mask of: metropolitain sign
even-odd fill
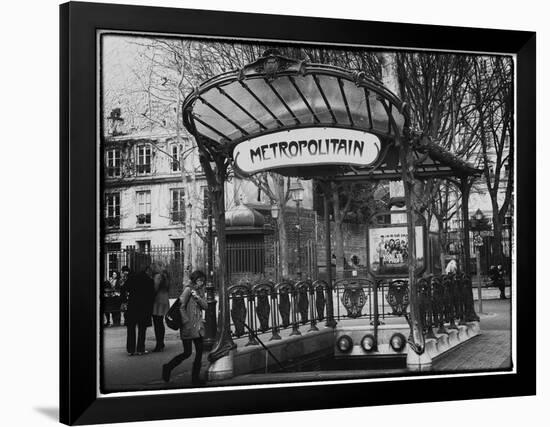
[[[249,175],[262,171],[301,166],[338,165],[350,165],[362,167],[371,165],[378,159],[381,146],[379,138],[375,135],[359,130],[325,127],[312,127],[275,132],[259,136],[239,143],[233,150],[233,157],[236,167],[241,173]]]

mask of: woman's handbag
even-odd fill
[[[166,324],[170,329],[177,330],[181,328],[182,324],[182,320],[180,310],[181,303],[179,298],[177,298],[172,305],[165,316],[165,320]]]

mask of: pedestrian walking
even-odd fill
[[[119,287],[121,295],[120,296],[120,309],[121,325],[126,327],[126,320],[127,300],[126,295],[124,291],[126,282],[129,276],[129,269],[126,270],[122,269],[121,272],[121,276],[119,280]]]
[[[203,338],[205,331],[202,313],[207,307],[204,288],[206,276],[202,271],[197,270],[190,274],[190,284],[185,287],[180,297],[180,311],[182,319],[182,325],[180,329],[180,336],[183,346],[183,353],[176,356],[166,364],[162,365],[162,377],[165,382],[169,381],[172,370],[186,359],[192,355],[192,344],[194,344],[195,350],[195,357],[192,369],[192,385],[201,385],[205,383],[199,378],[202,359],[203,347]]]
[[[146,354],[145,347],[145,340],[147,327],[151,326],[151,321],[155,292],[152,278],[146,273],[147,269],[134,275],[126,265],[122,270],[127,272],[128,278],[124,285],[124,291],[126,295],[127,309],[125,317],[125,321],[127,329],[127,351],[129,356]],[[137,343],[136,340],[136,327],[137,329]]]
[[[113,271],[111,274],[111,278],[109,279],[110,293],[106,306],[107,313],[110,313],[112,320],[112,326],[120,326],[121,313],[120,312],[122,300],[121,296],[120,279],[117,271]]]
[[[500,294],[500,299],[507,299],[505,295],[505,287],[504,272],[502,267],[503,266],[499,264],[496,268],[493,264],[489,270],[490,277],[494,285],[499,288]]]
[[[448,275],[453,275],[457,274],[458,270],[458,268],[457,263],[455,259],[451,259],[448,263],[445,269],[445,273]]]
[[[111,327],[111,313],[110,309],[111,303],[110,305],[111,295],[111,286],[109,280],[103,281],[102,298],[102,308],[103,314],[105,318],[105,323],[103,323],[103,327]]]
[[[153,352],[158,352],[163,351],[164,347],[165,347],[164,342],[165,331],[164,318],[169,309],[169,295],[168,290],[169,290],[167,277],[165,273],[156,272],[153,276],[154,287],[155,291],[155,297],[153,307],[153,323],[156,342],[156,346]]]

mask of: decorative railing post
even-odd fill
[[[251,290],[247,295],[248,309],[248,327],[249,325],[248,336],[249,338],[247,344],[244,346],[255,345],[260,345],[256,339],[253,331],[255,330],[254,307],[255,296]]]
[[[432,305],[434,320],[434,324],[438,327],[437,334],[443,334],[447,332],[444,327],[445,317],[445,295],[443,286],[442,281],[440,277],[433,277],[431,282],[432,292]]]
[[[252,291],[256,301],[256,316],[260,323],[260,331],[263,332],[267,331],[269,329],[270,305],[270,300],[273,289],[273,287],[269,282],[264,282],[253,286]]]
[[[244,336],[246,332],[245,327],[245,323],[247,315],[247,304],[245,300],[249,293],[249,288],[244,285],[232,285],[228,290],[231,306],[230,312],[233,322],[235,330],[234,333],[236,337]]]
[[[310,283],[306,281],[300,281],[295,285],[296,290],[297,304],[298,312],[300,316],[299,322],[302,324],[308,323],[309,319],[309,288]]]
[[[292,310],[292,329],[291,336],[296,335],[301,335],[299,328],[297,312],[298,306],[297,296],[298,294],[297,286],[296,285],[293,287],[292,294],[291,302]]]
[[[465,274],[459,274],[456,278],[456,285],[457,303],[459,310],[459,325],[466,325],[466,315],[467,311],[466,309],[467,301],[465,297],[465,291],[464,286],[469,283]],[[471,287],[469,290],[471,294]]]
[[[444,284],[446,288],[447,298],[447,320],[449,323],[449,329],[458,329],[455,322],[455,319],[457,315],[455,288],[455,279],[454,275],[447,275],[444,280]]]
[[[378,331],[378,326],[383,323],[379,319],[378,294],[378,288],[380,281],[374,280],[371,285],[372,289],[372,297],[373,319],[371,323],[374,327],[374,332],[375,340],[376,342]]]
[[[278,295],[278,308],[282,321],[282,327],[287,328],[291,323],[290,317],[291,313],[291,299],[293,300],[292,294],[293,292],[293,287],[292,282],[284,281],[276,285],[275,290]]]
[[[273,287],[270,300],[271,302],[271,317],[272,335],[270,340],[281,340],[281,337],[279,333],[279,325],[277,311],[278,313],[277,307],[278,303],[277,296],[277,290]]]
[[[317,320],[321,321],[325,319],[325,308],[327,307],[328,283],[322,280],[315,280],[312,285],[315,293],[315,306],[317,313]]]
[[[422,283],[419,286],[421,293],[421,302],[423,314],[422,319],[426,338],[436,339],[433,329],[433,325],[434,321],[433,312],[432,286],[431,283],[432,277],[430,277],[421,279]]]
[[[479,316],[476,314],[474,304],[472,289],[472,282],[471,277],[465,275],[464,279],[466,283],[463,283],[463,296],[465,303],[465,322],[480,321]]]
[[[307,281],[308,285],[309,296],[310,322],[310,327],[308,331],[308,332],[317,331],[319,330],[316,325],[316,319],[315,312],[316,308],[315,297],[316,297],[314,288],[310,280]]]
[[[217,301],[215,297],[215,287],[212,281],[208,281],[206,285],[206,293],[207,309],[205,313],[205,333],[204,346],[206,350],[210,350],[212,348],[215,341],[217,326],[217,314],[216,309]]]

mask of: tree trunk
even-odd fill
[[[494,260],[496,265],[501,264],[504,268],[503,261],[502,235],[502,224],[500,218],[498,206],[495,207],[496,199],[493,203],[493,229],[494,237],[492,243],[492,247],[494,256]]]
[[[200,158],[209,187],[213,218],[217,235],[218,262],[217,269],[217,280],[219,300],[219,307],[217,329],[215,342],[211,352],[208,356],[208,360],[212,363],[221,358],[228,355],[230,350],[236,347],[231,337],[230,326],[230,312],[228,288],[229,284],[226,278],[227,255],[226,250],[225,215],[225,190],[226,172],[225,157],[220,157],[216,158],[216,167],[214,171],[208,160],[206,154],[202,154]]]
[[[423,325],[419,309],[419,296],[416,279],[417,256],[416,253],[416,234],[415,230],[416,220],[416,214],[414,210],[415,203],[413,201],[414,193],[412,189],[414,185],[414,177],[413,173],[409,172],[410,166],[414,165],[414,160],[409,145],[409,141],[401,141],[400,152],[401,171],[404,189],[404,193],[406,206],[408,245],[408,275],[409,287],[410,311],[409,315],[410,337],[412,341],[414,351],[418,354],[424,353],[425,347],[425,343],[423,333]]]

